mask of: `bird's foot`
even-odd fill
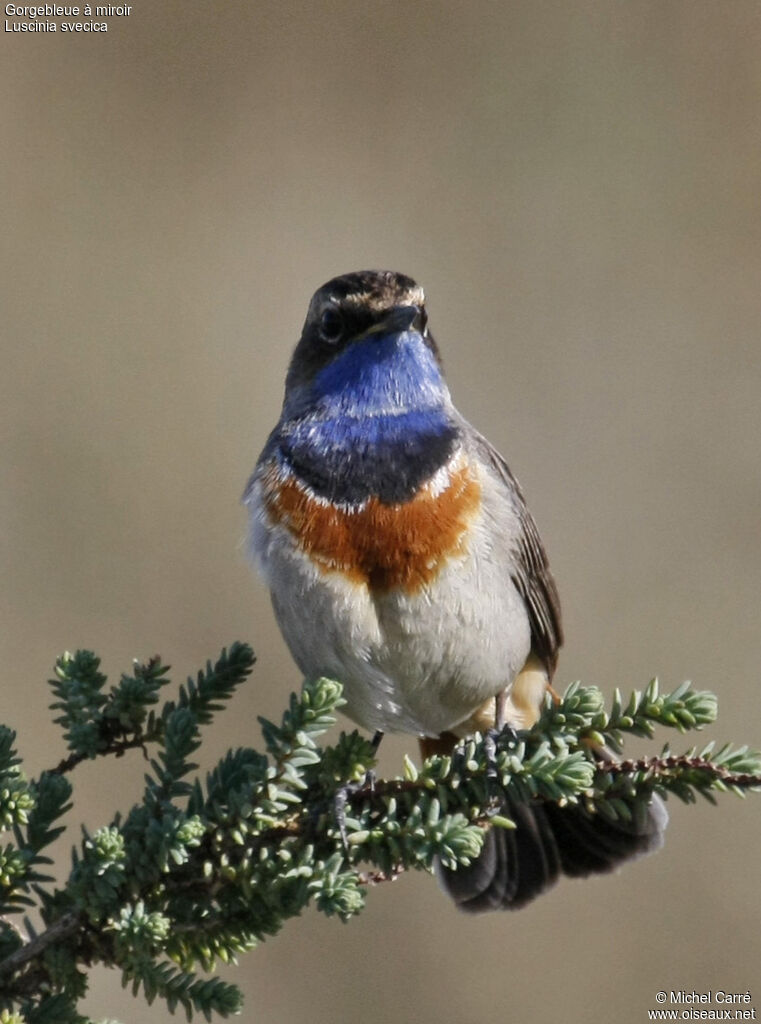
[[[345,783],[337,788],[333,797],[333,816],[340,835],[345,855],[349,856],[349,845],[346,824],[346,808],[350,798],[357,793],[366,790],[371,794],[375,791],[376,773],[371,769],[366,771],[363,777],[355,782]]]
[[[348,859],[349,847],[346,825],[346,806],[351,796],[365,789],[371,794],[375,792],[376,774],[372,769],[367,769],[360,780],[344,784],[338,787],[333,798],[333,811],[335,822],[338,828],[345,854]],[[376,755],[384,734],[381,730],[376,730],[371,741],[373,755]]]
[[[515,729],[510,725],[504,725],[501,729],[493,728],[487,731],[484,736],[484,749],[487,765],[487,778],[491,780],[498,780],[497,759],[497,744],[500,739],[505,740],[511,745],[516,743],[518,739],[518,735]]]

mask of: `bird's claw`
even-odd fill
[[[511,745],[517,742],[518,738],[518,734],[512,726],[506,724],[500,729],[493,728],[488,730],[484,736],[484,750],[486,758],[487,768],[486,773],[489,780],[494,781],[498,779],[497,760],[497,744],[499,739],[506,740]]]

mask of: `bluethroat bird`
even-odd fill
[[[519,730],[536,722],[556,665],[562,638],[560,603],[542,542],[517,482],[503,458],[454,408],[437,347],[429,328],[423,289],[412,279],[394,271],[363,271],[335,277],[315,293],[287,373],[282,413],[261,454],[243,497],[250,513],[252,553],[270,589],[276,618],[292,655],[305,677],[327,676],[343,683],[347,715],[367,730],[416,734],[424,755],[451,750],[460,737],[508,724]],[[479,859],[456,870],[438,870],[444,888],[462,909],[472,911],[520,907],[554,882],[559,875],[579,876],[608,871],[624,860],[659,847],[667,820],[664,805],[656,797],[637,823],[612,823],[575,806],[517,804],[509,810],[517,829],[489,829]]]

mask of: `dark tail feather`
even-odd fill
[[[668,819],[665,804],[655,795],[649,804],[637,807],[633,822],[611,822],[598,815],[591,815],[578,806],[562,807],[550,803],[533,806],[516,804],[505,809],[517,827],[511,830],[493,827],[487,832],[481,854],[472,864],[453,870],[438,866],[437,873],[443,887],[460,909],[474,913],[500,909],[518,909],[552,885],[561,873],[575,878],[611,871],[624,861],[655,851],[661,846]]]

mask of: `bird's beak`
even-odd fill
[[[391,310],[383,323],[384,328],[392,332],[402,332],[412,329],[422,331],[421,310],[419,306],[415,305],[399,306]]]
[[[401,333],[410,330],[416,330],[423,333],[422,309],[417,305],[395,306],[386,314],[382,320],[376,323],[363,336],[384,336],[390,334]]]

